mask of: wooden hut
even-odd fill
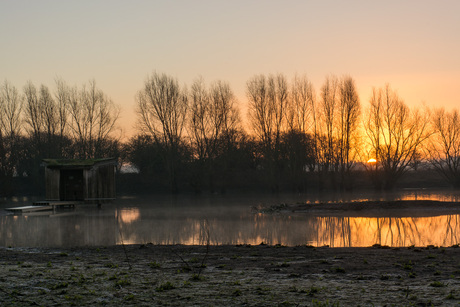
[[[115,175],[116,159],[110,158],[102,159],[71,160],[55,159],[44,159],[46,192],[46,200],[58,202],[60,201],[67,202],[69,201],[101,204],[115,199]]]

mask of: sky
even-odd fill
[[[244,112],[246,103],[246,82],[256,74],[282,73],[290,80],[296,74],[306,74],[313,83],[317,92],[328,75],[350,75],[355,80],[363,107],[367,106],[373,87],[382,87],[388,83],[409,106],[457,108],[460,104],[460,0],[434,1],[416,0],[410,1],[294,1],[206,0],[144,1],[92,0],[66,1],[0,0],[0,82],[7,80],[21,90],[27,81],[32,81],[35,85],[44,84],[54,88],[56,78],[60,77],[70,85],[81,85],[93,79],[112,100],[122,108],[120,123],[127,138],[136,132],[135,95],[141,89],[147,77],[154,71],[176,77],[180,83],[189,85],[200,75],[208,82],[223,80],[230,84]]]

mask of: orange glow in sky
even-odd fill
[[[120,126],[128,136],[135,133],[135,95],[141,89],[147,76],[155,70],[178,78],[180,83],[190,85],[196,77],[202,76],[207,83],[219,79],[229,82],[243,109],[246,103],[245,87],[247,80],[256,74],[283,73],[290,79],[296,74],[305,74],[310,78],[318,94],[326,75],[351,75],[355,79],[363,106],[367,105],[373,87],[381,87],[388,83],[409,106],[418,106],[425,101],[427,106],[452,108],[458,105],[460,94],[460,41],[458,37],[460,26],[460,1],[378,1],[356,0],[352,5],[347,1],[242,1],[125,1],[113,0],[89,1],[18,1],[0,1],[0,35],[3,39],[0,54],[0,81],[8,80],[21,91],[27,80],[53,88],[56,77],[61,77],[70,85],[81,85],[94,78],[98,86],[122,108]]]

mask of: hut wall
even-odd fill
[[[115,188],[115,166],[113,165],[107,165],[99,167],[97,174],[98,190],[99,198],[105,198],[107,199],[116,197]]]
[[[60,200],[60,170],[58,169],[45,168],[46,199],[49,200]]]
[[[115,198],[115,165],[101,165],[103,166],[94,167],[90,169],[85,170],[84,177],[85,175],[86,188],[86,192],[85,199],[92,200],[100,199],[102,200],[106,200]]]

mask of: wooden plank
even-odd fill
[[[33,205],[38,206],[44,205],[57,206],[72,206],[84,203],[81,201],[61,201],[49,200],[46,200],[42,201],[37,201],[33,203]]]
[[[39,211],[52,210],[53,208],[53,206],[49,206],[49,205],[47,206],[27,206],[8,208],[6,208],[4,209],[10,211],[15,212],[32,212]]]
[[[41,211],[53,210],[57,208],[58,207],[63,207],[67,206],[69,207],[73,207],[78,204],[82,204],[85,202],[79,201],[59,201],[45,200],[43,201],[38,201],[34,202],[32,206],[26,206],[9,208],[5,208],[5,210],[18,213],[34,212]]]

